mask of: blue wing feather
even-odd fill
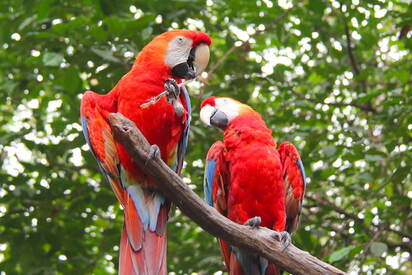
[[[85,116],[81,116],[82,127],[84,136],[86,140],[86,141],[90,148],[91,148],[91,145],[88,132],[87,123],[87,118]],[[91,150],[93,153],[93,154],[95,153]]]
[[[207,160],[206,164],[204,182],[204,193],[205,199],[210,206],[213,206],[212,192],[213,188],[213,183],[216,165],[216,161],[212,159],[213,160]]]
[[[297,162],[299,168],[303,178],[304,188],[305,190],[306,188],[306,178],[305,169],[303,164],[301,160],[299,159]]]
[[[145,231],[149,228],[153,233],[156,229],[157,223],[157,218],[161,207],[165,202],[165,198],[161,194],[157,194],[149,200],[145,199],[143,191],[140,185],[136,184],[136,182],[128,182],[126,170],[119,164],[118,167],[119,173],[119,177],[118,179],[122,187],[125,188],[131,197],[137,210],[137,212],[144,226]],[[93,155],[97,161],[99,167],[102,173],[108,182],[111,183],[109,176],[107,172],[103,167],[101,161],[97,157],[93,150],[90,140],[89,136],[87,119],[84,115],[81,118],[82,123],[83,133]],[[152,203],[152,208],[147,206]]]
[[[188,143],[190,129],[191,115],[191,102],[188,91],[187,90],[183,85],[181,88],[181,92],[183,95],[186,104],[187,118],[185,128],[181,137],[179,141],[177,152],[177,166],[175,170],[179,175],[181,171],[182,170],[184,157],[185,156]]]

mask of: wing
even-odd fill
[[[91,91],[87,91],[82,98],[81,107],[81,118],[83,131],[86,141],[98,163],[102,173],[111,185],[116,196],[120,202],[124,202],[124,193],[121,185],[119,172],[118,168],[119,162],[116,146],[111,131],[111,129],[107,121],[108,112],[100,107],[97,103],[97,98],[101,96]]]
[[[139,222],[140,220],[136,218],[137,213],[133,212],[131,201],[122,183],[119,158],[114,139],[107,118],[109,112],[105,107],[99,104],[105,96],[89,91],[83,95],[81,106],[81,115],[83,131],[86,140],[103,174],[110,184],[117,198],[125,210],[125,221],[132,221]],[[141,242],[142,230],[136,230],[144,227],[140,224],[129,224],[126,224],[127,231],[132,232],[130,243],[137,249],[141,246]],[[130,219],[126,216],[131,216]],[[132,211],[127,211],[129,209]]]
[[[222,214],[226,216],[227,210],[227,189],[229,182],[229,174],[227,169],[227,165],[224,159],[224,144],[220,141],[216,141],[211,147],[208,152],[206,160],[205,172],[204,181],[204,191],[205,199],[208,203],[210,205],[214,207]]]
[[[216,141],[210,148],[207,155],[204,176],[204,193],[205,199],[209,205],[217,209],[218,212],[225,216],[227,215],[228,186],[229,182],[229,175],[226,163],[224,159],[224,152],[225,148],[222,141]],[[229,244],[219,238],[219,244],[227,267],[230,268],[231,252]]]
[[[278,150],[283,166],[283,176],[285,184],[286,194],[286,211],[287,217],[286,226],[286,230],[290,233],[294,232],[297,229],[299,222],[302,205],[302,202],[305,190],[306,185],[305,178],[305,173],[304,169],[303,164],[297,151],[295,147],[292,143],[288,142],[284,142],[280,144]]]
[[[185,124],[184,130],[178,144],[177,153],[177,162],[176,173],[180,175],[183,166],[184,156],[185,156],[188,142],[190,129],[191,115],[191,103],[190,99],[189,94],[185,86],[181,86],[180,91],[181,89],[180,94],[181,100],[187,112],[187,116]]]
[[[137,182],[130,177],[127,171],[123,167],[119,160],[117,148],[108,121],[108,115],[112,112],[116,112],[116,109],[112,107],[108,95],[100,95],[89,91],[84,94],[81,104],[81,117],[84,136],[103,174],[110,184],[117,198],[122,205],[124,210],[124,218],[125,224],[121,239],[120,264],[120,274],[129,274],[133,271],[138,274],[154,274],[164,268],[161,264],[165,261],[166,253],[166,244],[165,227],[167,220],[167,214],[169,210],[169,204],[162,195],[153,193],[143,189]]]
[[[217,209],[218,212],[227,217],[227,204],[229,193],[228,187],[230,182],[229,169],[224,156],[225,149],[223,141],[216,141],[211,147],[208,152],[206,159],[206,163],[204,177],[204,193],[207,203]],[[223,240],[218,239],[221,251],[224,258],[225,264],[228,270],[229,274],[237,275],[244,274],[279,274],[277,270],[273,270],[274,266],[270,264],[264,259],[255,255],[250,255],[245,253],[236,247],[231,246],[231,245]]]

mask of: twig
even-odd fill
[[[349,31],[349,27],[345,19],[344,22],[344,27],[348,53],[352,68],[353,68],[355,75],[359,75],[360,74],[360,70],[357,63],[355,56],[353,52],[352,44],[351,40],[351,36]]]
[[[155,180],[159,189],[181,209],[181,211],[209,233],[230,243],[242,249],[258,254],[279,266],[281,268],[293,274],[309,275],[316,274],[345,274],[344,272],[291,245],[283,252],[284,248],[282,244],[273,237],[274,232],[266,227],[253,228],[235,223],[223,216],[197,196],[187,185],[183,183],[182,179],[167,166],[159,157],[149,158],[150,145],[133,123],[120,114],[111,114],[109,118],[115,139],[121,143],[132,158],[141,168],[146,174]]]
[[[360,264],[360,266],[363,266],[366,260],[369,253],[368,252],[372,244],[379,236],[382,232],[378,230],[379,231],[376,231],[367,243],[363,248],[363,249],[362,253],[358,256]]]
[[[140,105],[141,108],[146,108],[156,103],[163,97],[168,95],[169,93],[169,91],[164,91],[162,92],[156,96],[149,99],[147,102]]]
[[[344,26],[345,36],[346,38],[347,50],[351,65],[356,76],[359,76],[361,73],[356,57],[353,51],[353,48],[351,36],[349,29],[348,23],[345,16],[343,12],[341,10]],[[366,80],[360,80],[359,83],[361,87],[362,93],[365,94],[367,93],[367,89]],[[369,104],[365,104],[370,106],[370,102],[369,101]],[[371,108],[371,107],[372,106],[368,107]]]

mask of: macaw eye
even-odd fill
[[[178,36],[177,39],[178,43],[182,45],[183,43],[184,45],[184,38],[182,36]]]

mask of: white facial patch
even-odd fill
[[[210,119],[212,115],[216,110],[216,108],[210,105],[207,105],[203,106],[200,112],[200,117],[201,121],[203,121],[206,125],[211,126],[210,123]]]
[[[225,113],[227,117],[229,122],[239,115],[239,103],[228,98],[216,98],[215,101],[215,108]]]
[[[165,60],[165,64],[172,68],[179,64],[187,62],[190,53],[192,42],[192,40],[183,36],[177,36],[170,41],[167,50]]]

